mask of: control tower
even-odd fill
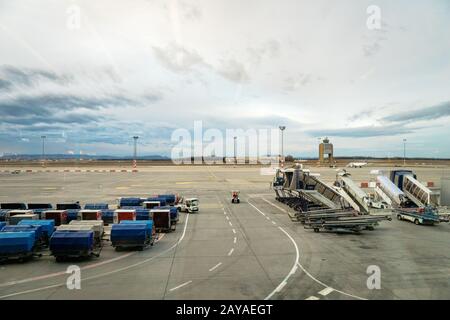
[[[319,164],[322,165],[328,164],[329,165],[334,165],[333,149],[333,145],[329,140],[327,136],[319,145]]]

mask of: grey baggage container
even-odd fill
[[[40,215],[31,213],[29,214],[17,214],[9,217],[9,224],[12,225],[16,225],[22,220],[39,220],[39,216]],[[32,212],[31,209],[30,211]]]
[[[94,233],[94,237],[100,242],[103,236],[104,232],[104,222],[101,220],[74,220],[69,223],[70,226],[91,226],[93,229]]]

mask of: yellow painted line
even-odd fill
[[[180,185],[185,184],[192,184],[195,182],[176,182],[176,184],[182,184]]]
[[[44,187],[43,190],[56,190],[59,188],[53,187]]]
[[[143,187],[143,185],[142,185],[136,184],[138,185],[131,185],[131,187]]]
[[[122,190],[129,189],[129,187],[116,187],[117,190]]]

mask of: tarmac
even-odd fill
[[[333,300],[350,299],[450,299],[450,223],[444,223],[434,226],[419,226],[403,221],[384,221],[372,231],[365,231],[360,234],[315,233],[290,219],[287,212],[292,209],[276,201],[270,185],[273,176],[261,174],[260,168],[253,166],[159,166],[140,168],[138,172],[44,172],[15,174],[0,172],[0,202],[37,202],[52,203],[78,201],[82,204],[93,202],[106,202],[114,205],[121,196],[147,196],[160,193],[178,193],[186,197],[199,197],[201,211],[197,214],[180,213],[180,222],[174,232],[159,235],[158,243],[142,251],[115,251],[106,241],[100,257],[82,261],[56,263],[54,258],[48,255],[25,263],[12,262],[0,264],[0,299],[257,299]],[[412,167],[421,182],[433,181],[438,188],[441,176],[450,176],[450,167]],[[69,290],[66,284],[68,278],[67,267],[75,264],[81,268],[81,289]],[[348,169],[356,182],[369,181],[369,172],[377,167]],[[335,168],[312,168],[311,171],[320,173],[325,182],[332,182],[336,173]],[[367,271],[379,270],[380,289],[370,286],[372,272]],[[231,204],[231,192],[234,188],[240,190],[241,204]]]

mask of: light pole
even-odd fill
[[[136,168],[137,166],[137,139],[140,137],[136,136],[133,136],[134,142],[134,152],[133,163],[133,167]]]
[[[403,139],[404,154],[404,166],[406,166],[406,143],[407,139]]]
[[[233,137],[234,141],[234,161],[236,165],[237,163],[237,136],[235,136]]]
[[[286,128],[286,126],[279,126],[279,128],[281,131],[281,160],[280,158],[282,166],[284,166],[284,131]]]
[[[44,135],[41,136],[42,142],[42,156],[43,166],[45,166],[45,142],[46,136]]]

